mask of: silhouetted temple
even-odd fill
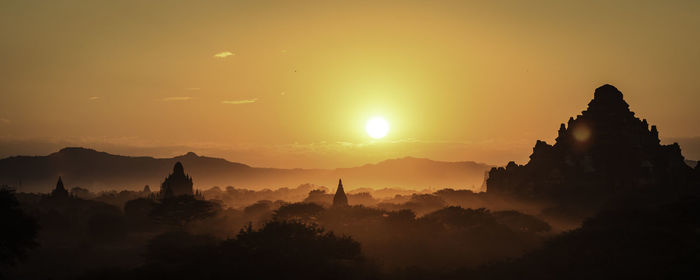
[[[640,120],[624,101],[622,93],[613,86],[607,84],[596,89],[593,100],[588,104],[588,108],[575,118],[570,118],[566,124],[561,124],[555,144],[550,145],[543,141],[537,141],[527,164],[521,165],[510,162],[506,167],[493,168],[489,173],[486,192],[531,197],[559,197],[580,194],[610,194],[637,188],[647,188],[684,189],[688,184],[693,170],[684,163],[679,144],[660,145],[659,133],[655,125],[650,127],[646,119]]]
[[[335,194],[333,200],[333,207],[341,207],[348,206],[348,200],[343,188],[342,181],[343,180],[339,179],[339,183]]]
[[[54,197],[68,197],[69,195],[68,191],[66,190],[62,181],[62,178],[59,176],[55,189],[51,192],[51,196]]]
[[[193,183],[192,178],[185,174],[183,165],[178,161],[174,166],[173,173],[169,175],[161,185],[161,194],[163,197],[167,197],[183,195],[193,195]]]

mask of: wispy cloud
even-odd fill
[[[190,91],[196,91],[201,90],[201,88],[195,87],[191,87],[189,88],[185,88],[185,90]]]
[[[88,98],[89,100],[94,101],[100,99],[100,97],[96,96],[92,96]]]
[[[9,119],[5,118],[0,118],[0,123],[5,124],[9,124],[11,121]]]
[[[230,56],[234,56],[235,54],[229,51],[223,51],[225,52],[221,52],[214,55],[215,58],[225,58]]]
[[[188,101],[192,99],[192,97],[186,96],[180,96],[176,97],[166,97],[161,100],[165,101]]]
[[[259,99],[257,98],[252,98],[254,99],[235,100],[223,100],[222,103],[225,104],[235,105],[246,104],[254,103]]]

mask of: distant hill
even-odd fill
[[[224,187],[228,186],[243,187],[254,189],[265,188],[291,187],[306,183],[329,186],[332,190],[338,178],[343,178],[349,188],[369,187],[374,188],[392,187],[421,189],[431,187],[442,187],[480,189],[485,173],[492,167],[485,164],[470,162],[442,162],[416,158],[393,159],[353,168],[327,169],[286,169],[253,167],[219,158],[199,156],[191,152],[181,156],[170,158],[136,157],[115,155],[84,148],[66,148],[46,156],[14,156],[0,160],[0,184],[5,184],[15,187],[24,192],[46,192],[53,188],[58,176],[62,176],[64,182],[68,188],[79,186],[94,191],[113,189],[141,189],[147,184],[154,190],[158,190],[162,181],[172,170],[174,164],[179,161],[184,165],[185,172],[193,177],[195,188],[204,189],[214,186]]]

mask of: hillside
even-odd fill
[[[369,187],[377,188],[382,187],[414,188],[421,189],[431,187],[473,188],[477,190],[482,184],[485,172],[489,170],[490,166],[473,162],[443,162],[426,159],[411,158],[393,159],[351,168],[329,169],[285,169],[252,167],[241,163],[231,162],[224,159],[201,156],[191,153],[171,158],[133,157],[116,155],[84,148],[66,148],[46,156],[14,156],[0,160],[0,184],[7,184],[25,192],[46,192],[52,188],[58,176],[62,176],[68,187],[78,186],[95,191],[110,189],[141,189],[147,184],[154,190],[158,189],[162,181],[170,172],[174,164],[179,161],[183,163],[186,172],[193,177],[195,188],[205,189],[214,186],[228,186],[252,188],[267,188],[290,187],[305,183],[332,186],[341,176],[350,188]]]

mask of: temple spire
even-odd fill
[[[337,189],[333,199],[333,207],[343,207],[348,206],[348,202],[346,194],[345,194],[341,179],[339,179],[339,181]]]
[[[62,180],[61,176],[59,176],[55,189],[51,192],[51,196],[54,197],[68,197],[68,192],[65,188],[63,183]]]

